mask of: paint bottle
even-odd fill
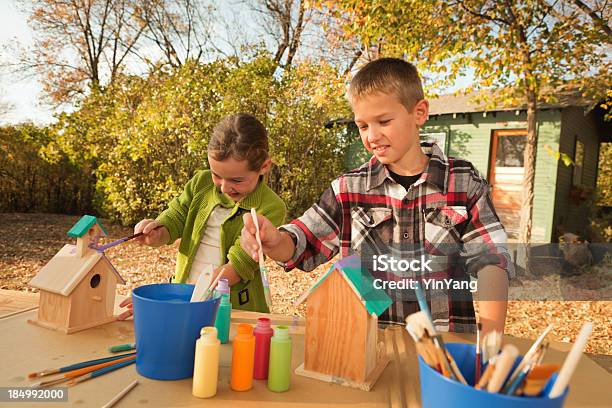
[[[217,329],[219,339],[222,344],[226,344],[229,339],[229,335],[231,316],[231,310],[232,308],[230,300],[230,295],[225,293],[221,295],[221,299],[216,316],[214,325]]]
[[[270,343],[273,333],[273,328],[272,330],[270,319],[266,318],[259,318],[254,330],[255,340],[255,357],[253,378],[259,380],[264,380],[268,378],[268,372],[270,349]]]
[[[230,385],[233,391],[246,391],[252,388],[253,382],[254,353],[255,349],[255,339],[252,326],[248,324],[240,324],[237,328],[237,334],[233,339],[233,348],[231,370],[231,377]]]
[[[193,381],[192,393],[195,397],[202,398],[209,398],[214,396],[217,391],[217,384],[219,364],[220,342],[217,336],[217,329],[213,327],[204,327],[201,331],[201,336],[196,342]]]
[[[290,388],[291,374],[291,366],[292,342],[289,333],[289,328],[286,326],[277,326],[274,330],[274,335],[271,340],[269,365],[268,384],[269,390],[276,392],[282,392],[286,391]]]
[[[230,288],[229,283],[227,279],[220,279],[217,284],[213,297],[220,297],[224,294],[230,294]]]

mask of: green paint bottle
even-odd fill
[[[221,300],[219,305],[217,314],[214,325],[218,332],[218,338],[222,344],[226,344],[229,340],[229,336],[231,313],[231,308],[230,295],[225,293],[221,295]]]
[[[268,389],[275,392],[282,392],[286,391],[290,388],[291,374],[291,365],[292,343],[289,333],[289,327],[280,325],[275,328],[273,337],[271,338],[270,349],[269,371],[268,376]]]

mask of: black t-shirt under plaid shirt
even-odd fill
[[[292,234],[296,247],[293,259],[281,264],[287,271],[296,268],[309,271],[333,258],[338,252],[344,257],[356,253],[389,253],[390,249],[403,253],[404,246],[425,248],[428,254],[447,255],[451,252],[462,260],[458,263],[454,261],[434,262],[438,266],[430,274],[436,279],[469,280],[469,275],[475,276],[484,265],[492,264],[506,270],[510,278],[514,275],[513,264],[506,247],[507,236],[491,202],[488,185],[469,161],[445,156],[436,144],[420,143],[429,160],[426,169],[418,180],[407,190],[390,176],[388,169],[374,157],[360,167],[341,176],[324,192],[319,201],[297,219],[280,228]],[[427,289],[433,322],[440,331],[471,332],[475,330],[475,318],[470,291],[457,296],[445,289]],[[403,323],[406,316],[419,309],[411,292],[410,300],[402,300],[402,291],[397,291],[393,297],[395,302],[379,319]]]

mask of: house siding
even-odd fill
[[[433,132],[446,131],[449,135],[447,149],[449,156],[461,157],[471,161],[481,174],[488,178],[490,164],[492,135],[494,130],[509,129],[526,129],[526,113],[522,112],[518,115],[514,112],[488,112],[486,117],[481,113],[433,116],[424,127],[423,132]],[[555,194],[558,163],[554,156],[550,153],[558,150],[561,126],[561,117],[560,110],[552,110],[538,111],[538,146],[537,150],[533,213],[532,242],[550,242],[553,231],[553,214],[550,210],[555,203]]]
[[[582,179],[582,188],[594,189],[596,185],[599,145],[597,121],[593,112],[585,114],[583,109],[578,107],[570,107],[564,109],[561,116],[561,135],[559,148],[560,152],[568,154],[574,160],[576,140],[581,141],[584,145],[584,161]],[[567,166],[559,161],[555,200],[554,223],[556,229],[567,231],[579,234],[585,234],[588,223],[589,207],[586,202],[576,203],[570,199],[570,190],[572,186],[574,165]]]

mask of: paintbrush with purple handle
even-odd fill
[[[92,247],[98,252],[103,252],[108,249],[122,243],[144,235],[143,231],[130,236],[124,237],[117,240],[101,246],[97,247]],[[160,225],[149,231],[151,232],[164,226],[165,225]]]

